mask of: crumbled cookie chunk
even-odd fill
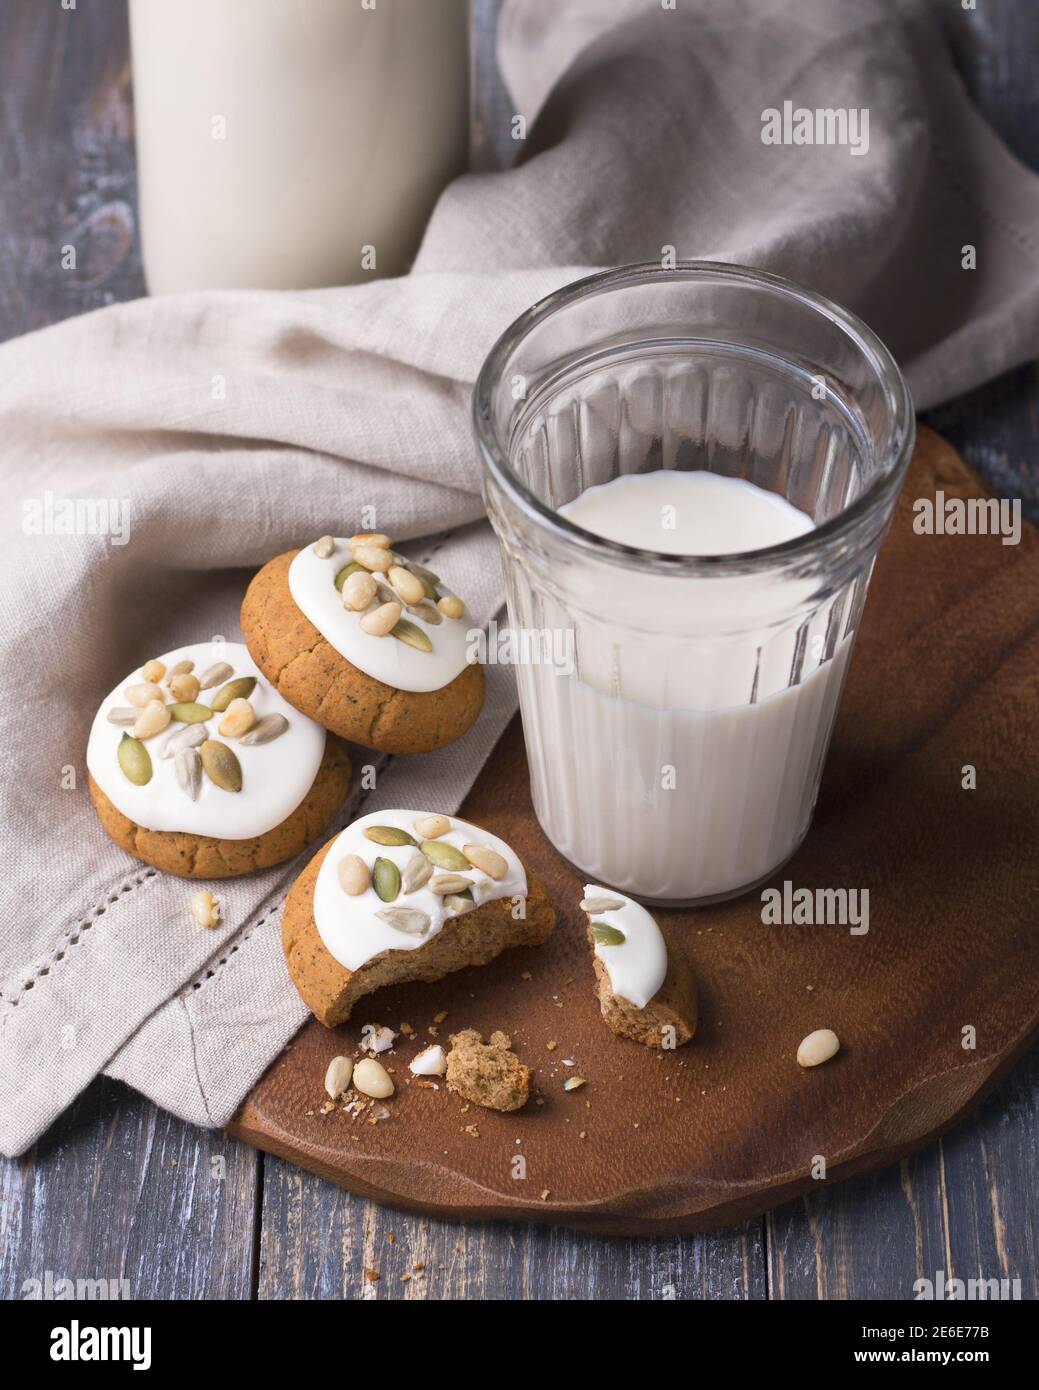
[[[451,1036],[452,1049],[448,1057],[447,1078],[449,1086],[466,1100],[485,1108],[506,1112],[520,1109],[528,1100],[533,1070],[521,1063],[512,1049],[511,1037],[501,1031],[493,1032],[486,1044],[477,1030],[468,1029]]]

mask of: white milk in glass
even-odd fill
[[[549,677],[519,670],[538,711],[525,725],[535,784],[549,788],[536,807],[543,826],[557,848],[594,879],[646,898],[677,901],[719,897],[754,885],[790,857],[808,828],[851,643],[842,641],[829,660],[822,660],[827,614],[821,609],[805,623],[789,621],[801,601],[810,608],[809,584],[773,575],[686,579],[662,578],[618,567],[613,578],[598,570],[584,595],[571,589],[572,612],[588,611],[589,622],[575,621],[576,671]],[[587,490],[559,509],[563,516],[589,532],[639,549],[685,556],[730,554],[773,546],[813,530],[813,520],[781,497],[740,479],[702,472],[668,470],[621,476]],[[637,632],[639,605],[652,608],[657,618],[672,603],[676,634],[687,628],[690,605],[699,606],[712,632],[700,643],[683,639],[640,647],[637,638],[617,638],[608,615],[624,612],[626,633]],[[795,662],[800,680],[790,685]]]
[[[299,288],[340,284],[406,271],[440,189],[466,167],[468,148],[468,0],[335,0],[130,0],[140,219],[146,276],[150,292],[246,287]]]

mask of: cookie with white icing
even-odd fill
[[[360,817],[320,851],[290,890],[282,919],[283,946],[290,977],[307,1006],[327,1028],[345,1022],[359,999],[382,986],[418,980],[431,982],[464,967],[486,964],[506,948],[543,944],[553,929],[556,916],[543,888],[504,841],[461,819],[413,810],[382,810]]]
[[[430,752],[460,738],[477,718],[485,696],[483,667],[470,663],[470,624],[463,601],[446,589],[439,576],[395,552],[386,536],[365,534],[347,538],[327,537],[270,561],[252,580],[242,605],[241,626],[247,645],[260,669],[290,704],[343,738],[386,753],[405,754]]]
[[[592,948],[597,992],[603,1019],[614,1032],[651,1047],[677,1047],[692,1039],[697,1025],[697,989],[694,975],[683,951],[642,905],[613,890],[586,884],[581,906],[588,916],[588,940]]]
[[[153,659],[124,679],[103,701],[93,722],[87,749],[88,789],[102,824],[110,837],[130,854],[162,870],[190,878],[225,878],[272,866],[301,852],[325,830],[340,808],[350,783],[350,764],[344,748],[319,725],[292,708],[262,676],[243,645],[221,641],[184,646]]]

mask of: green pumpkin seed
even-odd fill
[[[255,687],[257,682],[256,677],[249,676],[232,680],[221,688],[211,702],[211,710],[216,713],[225,711],[233,699],[240,698],[248,699]]]
[[[626,937],[619,929],[604,923],[598,922],[592,924],[594,939],[597,945],[608,946],[618,946],[624,944]]]
[[[242,769],[234,752],[225,744],[216,740],[208,739],[200,746],[199,752],[203,768],[210,779],[217,787],[229,792],[240,793],[242,786]]]
[[[398,846],[415,845],[416,841],[408,832],[395,826],[379,825],[373,825],[365,828],[364,833],[365,837],[376,843],[387,846]]]
[[[212,708],[197,702],[180,702],[169,705],[172,720],[188,724],[194,724],[201,723],[210,718],[213,712]]]
[[[352,573],[361,572],[366,572],[364,566],[354,561],[341,568],[336,574],[334,582],[336,590],[341,592],[346,581]]]
[[[380,857],[375,860],[372,872],[372,884],[379,898],[385,902],[393,902],[399,894],[401,886],[401,878],[400,873],[395,863],[388,859]]]
[[[469,862],[461,851],[449,843],[439,840],[424,840],[420,847],[422,852],[431,863],[440,868],[451,871],[464,872],[471,869]]]
[[[432,642],[426,633],[415,624],[406,619],[401,618],[391,630],[391,635],[408,645],[422,652],[431,653],[433,649]]]
[[[131,783],[141,786],[146,785],[152,777],[152,763],[150,755],[142,742],[124,733],[118,746],[117,755],[120,768]]]

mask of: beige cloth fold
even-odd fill
[[[496,549],[482,518],[478,466],[467,423],[470,386],[489,345],[514,316],[552,289],[598,266],[677,255],[749,262],[789,275],[861,312],[901,358],[920,405],[934,404],[1036,354],[1039,349],[1039,186],[971,109],[936,34],[915,5],[882,0],[684,0],[672,11],[655,0],[569,0],[512,0],[504,9],[499,54],[519,109],[536,117],[513,170],[458,179],[439,200],[412,275],[396,281],[304,293],[221,292],[115,306],[0,347],[0,415],[8,515],[0,563],[0,633],[5,699],[0,705],[0,861],[6,930],[0,938],[0,1150],[23,1151],[101,1069],[198,1124],[221,1124],[304,1017],[279,960],[278,914],[294,865],[224,886],[226,927],[207,934],[190,922],[187,886],[130,861],[100,832],[83,788],[86,734],[99,697],[145,655],[214,633],[237,634],[237,606],[250,570],[285,548],[350,524],[360,505],[376,506],[379,526],[430,554],[483,619],[501,602]],[[494,667],[488,711],[463,742],[429,758],[391,761],[368,803],[457,806],[515,705],[510,673]],[[870,149],[859,158],[840,146],[763,145],[761,112],[788,100],[805,107],[870,109]],[[124,546],[92,534],[34,534],[65,498],[114,503],[130,529]],[[961,269],[962,247],[976,246],[977,270]]]

